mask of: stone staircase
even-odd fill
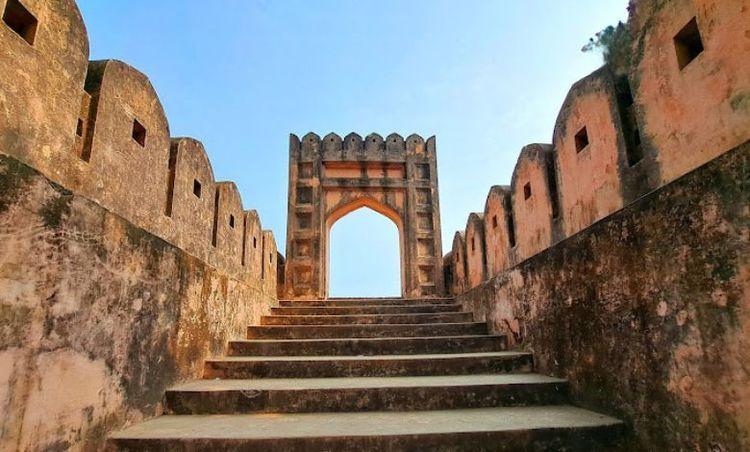
[[[567,405],[567,381],[533,373],[533,357],[529,353],[506,350],[506,337],[488,334],[487,324],[476,322],[451,299],[333,299],[319,302],[283,301],[257,326],[249,326],[246,340],[230,342],[227,357],[206,361],[204,379],[176,386],[166,393],[166,414],[111,435],[107,446],[112,450],[247,450],[268,451],[425,450],[597,450],[614,448],[623,428],[620,420]]]

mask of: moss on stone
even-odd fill
[[[36,173],[33,169],[10,157],[0,155],[0,213],[5,212],[16,200],[25,187],[29,185],[31,179]]]
[[[730,103],[731,108],[736,112],[750,112],[750,92],[744,91],[737,94],[731,98]]]
[[[12,347],[18,347],[23,346],[26,340],[26,329],[30,323],[31,315],[31,308],[26,306],[13,306],[6,304],[0,304],[0,351]]]
[[[59,228],[62,222],[63,218],[67,216],[70,212],[70,203],[73,197],[72,193],[58,185],[54,184],[53,187],[59,194],[59,196],[50,198],[42,205],[38,211],[38,213],[42,219],[45,227],[53,229]]]

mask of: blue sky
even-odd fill
[[[601,55],[579,51],[588,38],[607,25],[626,19],[627,0],[398,0],[339,1],[327,0],[200,0],[79,0],[91,43],[91,59],[117,58],[148,74],[166,110],[173,136],[192,136],[205,143],[218,180],[234,180],[241,191],[245,207],[259,210],[264,228],[273,229],[282,251],[285,242],[288,133],[367,133],[437,136],[444,253],[448,251],[454,230],[463,229],[469,212],[482,210],[490,185],[508,183],[520,148],[532,142],[550,142],[555,118],[570,85],[601,65]],[[373,213],[361,211],[334,226],[331,256],[332,295],[367,295],[398,292],[398,252],[394,225]]]

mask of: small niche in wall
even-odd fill
[[[34,45],[38,22],[35,16],[22,4],[17,0],[7,0],[3,16],[3,22],[30,45]]]
[[[417,239],[417,257],[430,257],[434,256],[434,241],[428,237],[423,239]]]
[[[429,180],[430,178],[430,169],[429,164],[416,164],[416,170],[417,178],[420,180]]]
[[[241,263],[242,267],[246,265],[246,253],[247,239],[246,241],[247,233],[247,215],[243,215],[243,219],[242,240]]]
[[[574,136],[575,140],[576,152],[580,152],[586,148],[589,144],[589,139],[586,126],[585,126]]]
[[[305,212],[299,212],[295,214],[297,222],[297,229],[303,230],[310,229],[312,224],[312,217],[311,213]]]
[[[527,200],[531,197],[532,193],[531,187],[530,183],[526,183],[523,188],[524,194],[524,199]]]
[[[83,131],[84,125],[83,120],[79,118],[77,121],[76,131],[76,135],[79,137],[82,137],[83,135]]]
[[[297,192],[296,199],[298,204],[311,204],[313,195],[311,187],[297,187]]]
[[[254,249],[257,248],[257,238],[255,237],[253,237],[253,247]]]
[[[146,139],[146,130],[144,126],[136,119],[133,120],[132,136],[133,140],[137,142],[141,147],[145,147]]]
[[[417,224],[419,229],[427,231],[432,230],[434,226],[432,218],[432,212],[417,212]]]
[[[696,18],[694,17],[674,36],[674,43],[679,69],[682,70],[698,56],[703,52],[704,48],[703,43],[698,26]]]
[[[513,214],[509,212],[509,216],[507,225],[508,229],[508,239],[510,247],[512,248],[516,246],[516,239],[514,219],[512,215]]]
[[[235,226],[235,219],[234,215],[229,214],[229,226],[232,228],[236,227]]]
[[[471,244],[472,252],[473,254],[476,250],[476,237],[472,237]]]
[[[495,215],[493,215],[492,220],[492,225],[495,230],[498,226],[497,216]]]
[[[196,179],[194,179],[193,189],[193,193],[197,198],[201,198],[202,186],[202,184]]]
[[[301,179],[307,179],[312,178],[313,174],[313,164],[310,162],[300,162],[298,168],[298,177]]]

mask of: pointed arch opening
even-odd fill
[[[399,214],[389,207],[370,198],[361,198],[338,208],[329,214],[326,223],[326,269],[326,295],[332,297],[403,296],[405,278],[403,225]]]

